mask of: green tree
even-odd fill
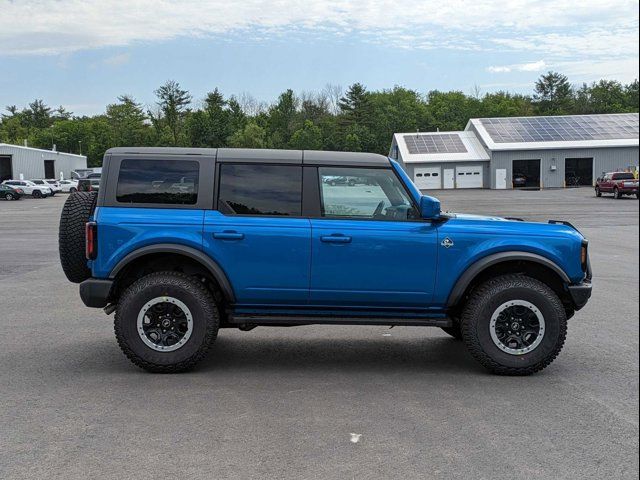
[[[561,115],[571,113],[572,109],[574,91],[566,76],[556,72],[550,71],[542,76],[535,82],[535,92],[533,97],[536,107],[536,113],[540,115]]]
[[[192,98],[187,90],[183,90],[177,82],[170,80],[153,92],[158,97],[157,104],[163,117],[156,117],[156,127],[166,127],[170,132],[172,144],[176,146],[180,144],[184,120],[188,106],[191,102]]]
[[[273,148],[286,148],[290,141],[292,135],[296,128],[296,117],[298,100],[292,90],[290,88],[280,95],[277,102],[268,109],[268,122],[269,146]]]
[[[144,112],[141,105],[135,101],[133,97],[126,95],[118,96],[118,103],[111,104],[107,105],[105,120],[109,129],[110,144],[113,146],[143,146],[149,144],[148,126],[146,123],[147,117]]]
[[[366,126],[371,124],[372,120],[371,116],[373,109],[370,99],[370,95],[365,86],[360,83],[355,83],[349,87],[345,95],[340,100],[338,104],[340,111],[343,115],[344,123],[347,125],[357,124]]]
[[[321,150],[323,142],[321,129],[310,120],[306,120],[303,125],[304,126],[294,132],[291,138],[290,147],[294,149],[307,150]]]
[[[264,129],[255,123],[249,121],[244,128],[233,133],[233,135],[229,138],[228,142],[231,147],[240,148],[265,148],[266,144],[265,137],[266,139],[266,133]]]
[[[440,131],[460,130],[464,129],[469,119],[479,116],[480,110],[480,100],[470,97],[459,91],[444,92],[436,91],[430,91],[427,96],[427,102],[428,122],[427,129],[430,131],[442,130]]]

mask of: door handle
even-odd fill
[[[320,237],[320,241],[327,243],[337,243],[342,244],[351,243],[352,239],[352,237],[351,236],[347,236],[340,234],[334,234],[332,235],[324,235]]]
[[[240,240],[244,239],[244,234],[236,232],[237,231],[226,231],[222,232],[217,232],[213,233],[213,238],[221,240]]]

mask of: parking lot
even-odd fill
[[[638,264],[639,202],[634,198],[595,197],[591,188],[570,190],[528,191],[435,191],[445,210],[514,216],[532,220],[564,219],[572,222],[589,238],[595,285],[592,301],[570,321],[567,344],[557,360],[542,373],[522,378],[492,376],[473,360],[462,345],[437,329],[413,327],[308,326],[292,328],[258,328],[249,332],[221,329],[215,348],[194,373],[155,376],[136,368],[121,353],[114,338],[112,317],[82,305],[76,286],[67,282],[59,265],[57,250],[58,220],[65,196],[0,203],[0,426],[0,478],[302,478],[555,478],[638,478]]]

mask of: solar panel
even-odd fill
[[[460,138],[458,134],[438,134],[426,135],[404,135],[404,140],[410,154],[422,154],[445,153],[466,153],[467,149]]]
[[[559,141],[609,140],[616,139],[637,139],[639,135],[639,114],[604,114],[600,115],[566,116],[560,117],[529,117],[507,118],[485,118],[479,120],[495,143],[513,143]]]

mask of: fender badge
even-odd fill
[[[441,243],[442,246],[448,249],[449,248],[453,246],[454,246],[454,242],[448,237],[446,237]]]

